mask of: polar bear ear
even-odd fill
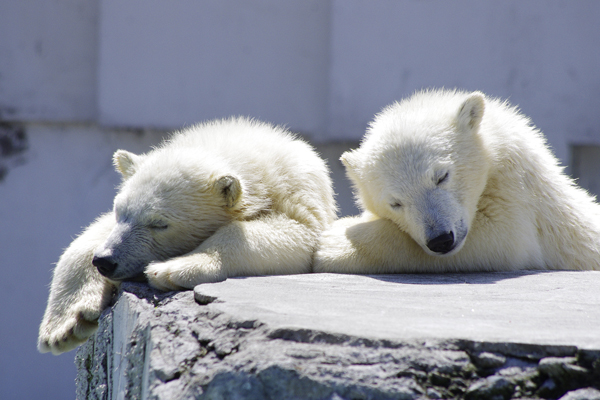
[[[485,95],[482,93],[477,91],[470,94],[458,110],[457,121],[459,127],[465,130],[476,130],[480,125],[485,109]]]
[[[130,152],[123,150],[117,150],[113,156],[113,163],[117,171],[121,173],[124,179],[128,179],[130,177],[135,173],[137,165],[141,157]]]
[[[357,186],[361,180],[361,174],[363,164],[361,154],[359,153],[359,149],[355,149],[355,150],[344,152],[340,158],[346,169],[346,174],[351,181]]]
[[[347,151],[342,154],[340,158],[341,162],[343,163],[346,168],[347,172],[357,173],[360,168],[362,164],[362,159],[357,148],[356,150]]]
[[[217,193],[222,196],[224,200],[227,207],[230,208],[234,207],[239,201],[242,194],[242,190],[240,182],[236,177],[231,176],[227,175],[228,176],[223,176],[216,180],[214,184],[214,188]]]

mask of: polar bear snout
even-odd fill
[[[94,255],[93,260],[92,258],[92,263],[97,269],[100,274],[110,279],[115,272],[119,264],[115,262],[112,257],[108,256],[102,256]]]
[[[444,254],[448,253],[454,249],[455,245],[455,238],[454,234],[451,230],[450,232],[446,232],[432,239],[427,242],[427,246],[432,252]]]

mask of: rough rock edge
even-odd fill
[[[114,306],[102,313],[98,333],[77,351],[77,399],[172,399],[183,398],[212,399],[417,399],[437,398],[496,399],[578,398],[576,389],[587,388],[586,396],[600,395],[600,351],[581,350],[573,346],[543,346],[513,343],[486,343],[461,340],[410,342],[392,342],[303,329],[272,329],[258,321],[240,321],[210,308],[213,298],[195,302],[193,292],[158,292],[143,284],[124,283]]]

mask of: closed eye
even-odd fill
[[[398,209],[402,207],[402,204],[398,201],[394,201],[390,203],[390,207],[393,209]]]
[[[151,229],[159,231],[161,230],[165,230],[168,228],[168,224],[162,221],[153,221],[149,226]]]
[[[446,181],[449,176],[449,172],[447,172],[441,177],[437,179],[436,185],[439,185],[445,181]]]

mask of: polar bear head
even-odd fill
[[[170,154],[168,149],[159,149],[141,156],[121,150],[116,152],[113,159],[116,169],[123,175],[123,182],[114,202],[113,212],[116,219],[116,225],[106,240],[94,253],[93,263],[102,275],[114,281],[139,277],[150,262],[164,260],[190,252],[222,226],[231,220],[239,207],[242,194],[242,187],[237,177],[219,171],[219,159],[210,159],[210,155],[199,158],[197,152],[179,150]]]
[[[343,154],[341,159],[355,188],[359,204],[365,209],[378,216],[392,221],[403,231],[409,234],[428,254],[437,256],[454,254],[459,251],[464,243],[475,215],[478,201],[485,187],[490,162],[486,145],[480,131],[485,108],[485,96],[478,92],[469,94],[451,91],[425,91],[387,108],[375,118],[359,148]]]

